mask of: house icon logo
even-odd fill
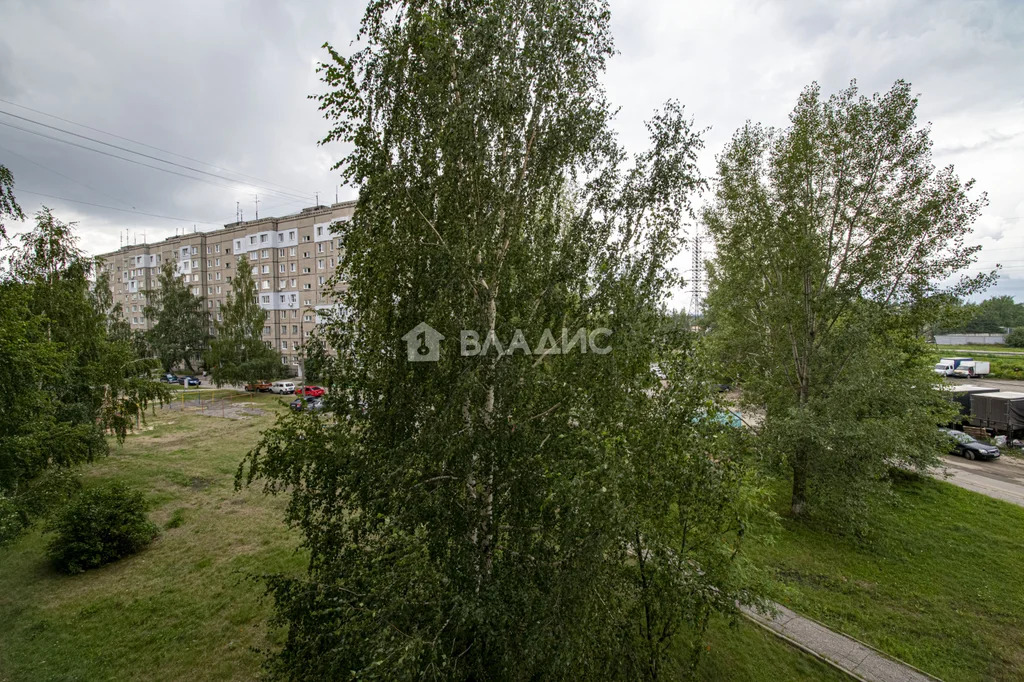
[[[411,362],[437,362],[439,358],[440,343],[445,337],[427,324],[422,322],[400,338],[407,344],[407,359]]]

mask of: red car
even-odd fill
[[[295,394],[304,396],[308,398],[319,398],[325,396],[325,389],[318,386],[304,386],[295,390]]]

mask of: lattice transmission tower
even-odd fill
[[[703,312],[704,274],[704,258],[702,245],[705,237],[701,230],[701,226],[697,223],[692,241],[691,296],[689,311],[692,319],[700,318]]]

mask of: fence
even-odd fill
[[[990,345],[1005,344],[1006,334],[998,333],[965,333],[963,334],[951,334],[935,335],[935,343],[941,346]]]

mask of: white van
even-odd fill
[[[271,392],[277,394],[293,394],[296,387],[295,383],[290,381],[275,381],[271,386]]]

